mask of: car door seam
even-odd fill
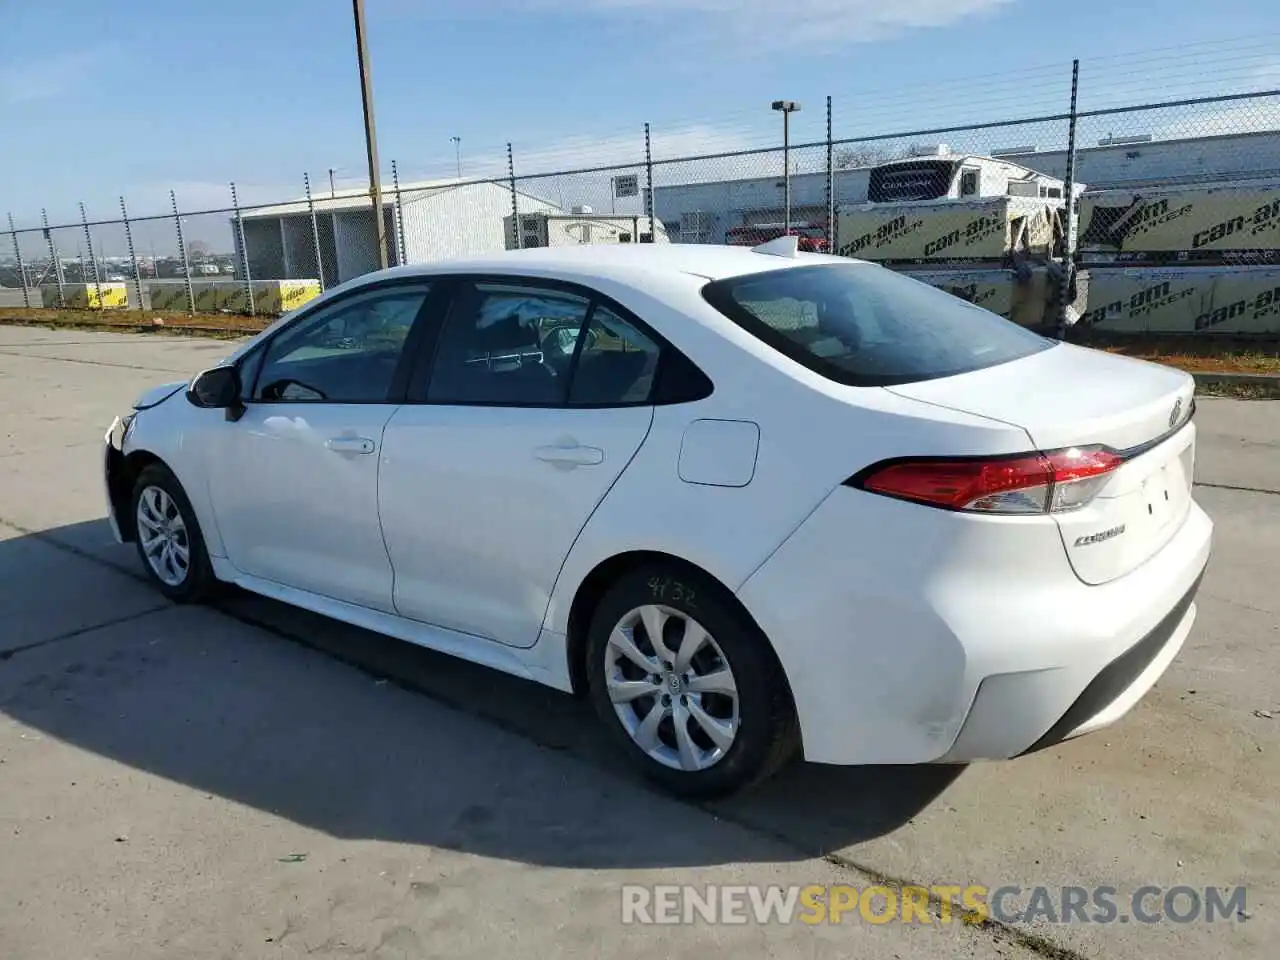
[[[539,623],[539,636],[535,638],[531,647],[536,646],[542,630],[546,629],[547,619],[551,609],[551,605],[565,567],[577,544],[596,513],[639,454],[652,430],[656,407],[649,406],[650,418],[643,435],[626,462],[603,492],[586,517],[563,555],[555,577],[548,592],[548,596],[542,619]]]
[[[396,568],[387,543],[382,514],[382,492],[381,473],[384,460],[385,444],[385,435],[390,423],[403,408],[405,404],[397,404],[381,426],[375,452],[377,463],[375,477],[375,501],[378,527],[381,540],[391,573],[390,598],[390,606],[397,616],[404,616],[400,612],[396,599]]]

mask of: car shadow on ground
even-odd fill
[[[336,836],[424,844],[542,865],[606,868],[676,866],[812,858],[893,832],[934,801],[963,770],[945,766],[840,768],[798,763],[747,794],[705,806],[678,803],[651,789],[620,758],[585,701],[239,591],[230,591],[215,609],[168,606],[160,597],[130,617],[112,610],[111,590],[136,596],[143,588],[132,549],[113,544],[105,521],[92,521],[0,541],[0,583],[29,561],[30,540],[37,540],[49,567],[32,593],[53,591],[68,604],[96,604],[89,628],[42,636],[15,654],[0,653],[0,714],[86,751]]]

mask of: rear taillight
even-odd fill
[[[848,485],[874,493],[953,510],[998,514],[1037,514],[1066,512],[1084,507],[1105,483],[1109,474],[1125,461],[1119,455],[1100,447],[1078,447],[1006,457],[984,458],[915,458],[884,462],[869,468],[847,481]]]

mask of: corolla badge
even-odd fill
[[[1081,536],[1076,539],[1074,543],[1075,548],[1099,543],[1109,540],[1122,534],[1125,532],[1126,527],[1122,524],[1090,535]]]
[[[1169,417],[1168,424],[1171,429],[1178,422],[1182,408],[1182,401],[1179,397],[1175,402]]]

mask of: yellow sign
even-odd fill
[[[61,288],[62,305],[70,309],[119,309],[127,307],[128,303],[127,287],[124,283],[113,282],[97,284],[64,283]],[[59,287],[53,284],[46,284],[41,287],[42,305],[47,308],[55,308],[59,306]]]

